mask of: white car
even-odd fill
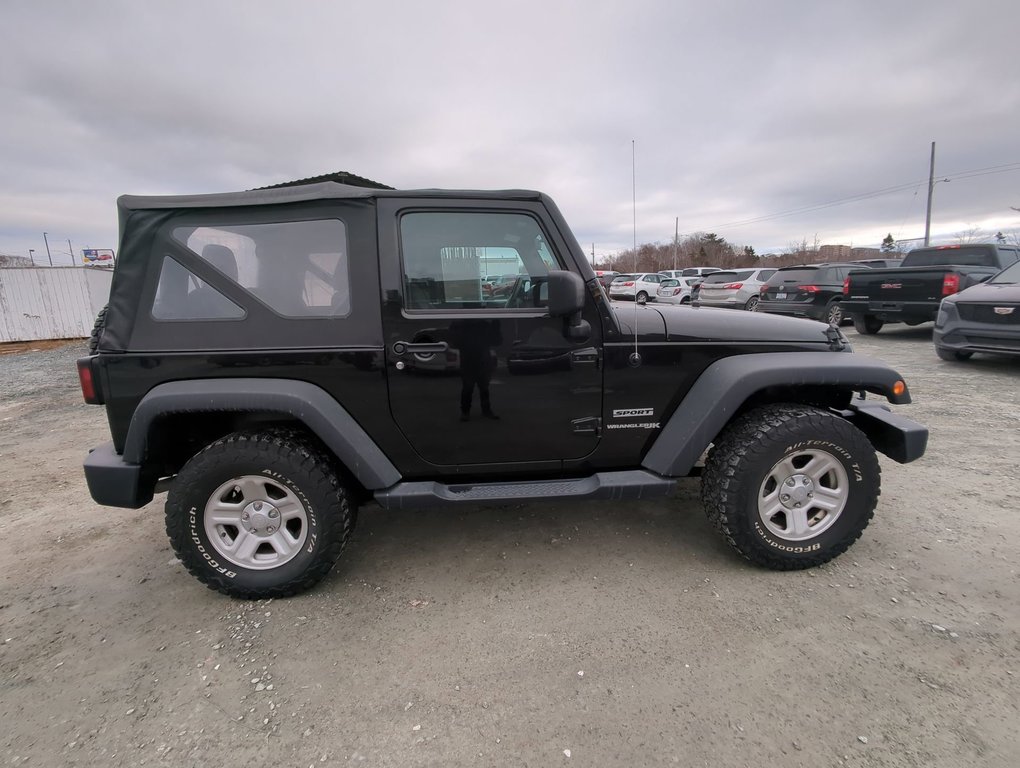
[[[661,303],[672,304],[687,304],[691,303],[693,286],[700,281],[700,278],[664,278],[661,283],[657,292],[656,301]]]
[[[670,278],[703,277],[712,273],[722,271],[720,268],[712,267],[690,267],[685,269],[675,270],[660,270],[658,274]]]
[[[664,278],[656,273],[636,273],[621,275],[615,278],[609,287],[609,295],[611,299],[631,299],[639,302],[654,301],[661,283]]]

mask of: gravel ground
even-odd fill
[[[1018,535],[1020,422],[1016,384],[1020,362],[979,356],[965,365],[938,361],[924,327],[884,329],[876,338],[849,334],[857,350],[892,362],[910,382],[916,404],[898,409],[933,430],[927,457],[909,466],[882,459],[884,488],[874,522],[847,555],[815,571],[773,574],[740,561],[708,526],[697,499],[697,481],[685,481],[673,500],[651,503],[477,507],[454,512],[388,512],[365,507],[352,547],[330,577],[309,594],[283,601],[237,602],[206,590],[183,570],[166,543],[160,502],[136,511],[96,507],[89,498],[79,466],[85,449],[108,439],[103,410],[81,404],[72,365],[84,343],[0,358],[0,765],[382,765],[1015,766],[1020,750]]]

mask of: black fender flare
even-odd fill
[[[758,392],[772,386],[836,386],[856,391],[863,390],[886,397],[892,403],[910,403],[910,395],[899,374],[881,360],[850,353],[818,352],[792,352],[735,355],[716,361],[703,372],[666,423],[642,461],[642,467],[664,476],[677,477],[688,475],[700,457],[747,400]],[[899,394],[893,389],[897,383],[903,387]]]
[[[340,403],[320,387],[304,381],[272,378],[221,378],[174,381],[158,385],[149,391],[138,404],[130,423],[122,454],[123,461],[130,464],[143,464],[151,425],[156,419],[169,414],[182,413],[234,412],[262,412],[284,414],[302,423],[326,445],[366,489],[373,490],[386,488],[401,480],[401,475],[380,448]]]

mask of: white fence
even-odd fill
[[[112,278],[112,270],[85,267],[57,267],[53,268],[0,268],[0,342],[87,337],[91,334],[96,315],[107,302]]]

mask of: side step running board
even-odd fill
[[[579,498],[617,500],[630,500],[665,496],[675,487],[676,479],[661,477],[643,469],[613,472],[598,473],[589,477],[576,479],[456,484],[449,485],[432,481],[403,482],[373,494],[378,503],[386,509],[410,509],[458,504],[485,504],[518,501],[534,501]]]

